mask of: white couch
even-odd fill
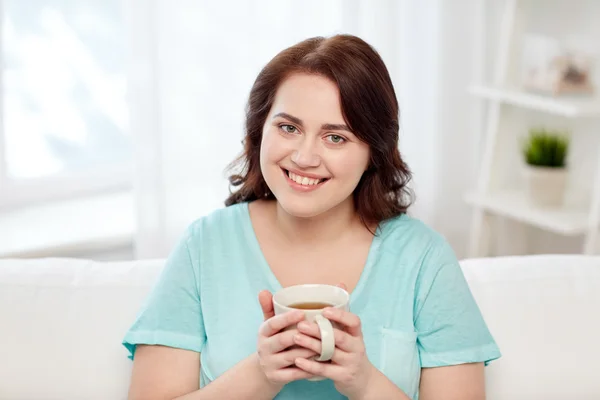
[[[117,400],[126,398],[131,362],[120,342],[141,303],[162,267],[162,261],[124,262],[102,263],[69,259],[39,259],[35,260],[0,260],[0,399],[21,400],[83,400],[88,399]],[[600,257],[568,256],[530,256],[466,260],[461,263],[472,290],[504,356],[485,369],[489,400],[552,400],[557,399],[600,400]]]

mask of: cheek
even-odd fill
[[[265,164],[267,162],[277,162],[282,156],[285,152],[285,146],[281,142],[280,137],[277,133],[272,131],[272,129],[264,129],[263,134],[260,153],[261,157],[261,164]]]
[[[349,180],[358,181],[365,171],[368,165],[368,159],[369,155],[362,152],[353,152],[340,159],[335,164],[335,171],[332,171],[335,176]]]
[[[268,174],[268,165],[272,162],[274,157],[272,153],[273,153],[273,144],[268,135],[263,134],[263,138],[261,142],[260,155],[260,162],[261,168],[263,175]]]

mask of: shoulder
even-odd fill
[[[410,280],[414,286],[415,300],[420,301],[422,296],[427,296],[435,282],[443,282],[439,292],[464,288],[464,277],[460,263],[453,248],[443,235],[419,219],[406,215],[402,215],[386,221],[382,228],[382,240],[385,244],[386,253],[395,255],[393,259],[389,259],[391,263],[405,267],[398,270],[404,270],[411,276]]]
[[[423,262],[432,263],[430,262],[438,263],[453,262],[457,259],[454,251],[449,243],[443,235],[419,219],[406,214],[402,214],[382,222],[380,226],[380,233],[382,241],[386,247],[394,248],[402,251],[404,257],[408,252],[410,256],[417,258]]]
[[[241,229],[245,221],[244,220],[247,216],[248,203],[240,203],[230,206],[216,209],[205,215],[191,222],[187,227],[184,234],[184,238],[188,243],[188,245],[194,244],[198,245],[207,240],[218,240],[225,236],[231,235],[235,229]]]
[[[451,271],[455,274],[459,274],[461,269],[456,253],[444,236],[433,228],[417,218],[405,214],[388,220],[381,224],[381,234],[380,257],[392,270],[410,276],[410,280],[417,288],[430,286],[442,270]]]

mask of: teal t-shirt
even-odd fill
[[[364,340],[369,360],[412,399],[417,399],[421,368],[444,366],[473,362],[488,362],[500,357],[500,352],[473,298],[454,252],[442,237],[417,219],[403,215],[381,222],[371,246],[365,267],[355,289],[351,294],[350,308],[362,321]],[[264,318],[256,296],[263,288],[275,293],[281,286],[264,258],[252,226],[247,202],[218,210],[194,222],[171,253],[159,278],[123,341],[133,359],[136,344],[157,344],[201,352],[201,387],[216,379],[237,363],[256,351],[257,333]],[[337,392],[331,380],[317,382],[297,381],[286,385],[275,400],[333,400],[346,398]]]

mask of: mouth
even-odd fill
[[[282,168],[283,172],[289,180],[296,184],[304,187],[311,188],[319,186],[329,180],[329,178],[316,178],[303,176]]]

